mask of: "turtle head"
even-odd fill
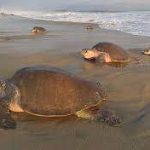
[[[7,91],[6,93],[7,86],[7,82],[6,79],[2,78],[0,78],[0,99],[6,96],[7,94],[6,95]]]
[[[86,49],[82,49],[81,54],[85,59],[90,60],[96,59],[99,55],[99,53],[96,49],[92,49],[84,48]]]
[[[31,30],[32,34],[34,34],[38,33],[39,30],[38,27],[33,27],[32,32]]]
[[[39,33],[38,32],[38,31],[36,27],[34,27],[31,32],[33,34]]]
[[[16,123],[12,117],[11,116],[9,109],[9,101],[11,88],[9,87],[11,87],[8,80],[3,79],[5,78],[0,78],[0,128],[7,129],[15,129],[16,127]]]
[[[13,85],[12,87],[11,81],[8,80],[10,79],[0,78],[0,99],[6,98],[7,96],[7,98],[12,96],[13,89]]]
[[[6,102],[5,99],[0,99],[0,128],[7,129],[15,129],[16,127],[16,123],[14,119],[13,119],[9,110],[9,106],[6,99]]]

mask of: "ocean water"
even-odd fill
[[[122,31],[123,32],[130,33],[134,35],[150,36],[150,11],[140,11],[120,12],[82,12],[62,11],[27,11],[15,10],[11,10],[1,9],[0,11],[1,13],[12,14],[16,15],[33,19],[37,19],[51,21],[75,22],[86,23],[94,23],[98,24],[100,28],[105,29]]]

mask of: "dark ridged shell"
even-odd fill
[[[98,85],[82,79],[73,76],[68,73],[67,73],[60,69],[49,67],[28,67],[22,69],[15,73],[11,80],[19,89],[21,94],[21,107],[25,110],[32,113],[42,115],[63,115],[72,114],[82,109],[90,106],[95,105],[101,100],[101,95],[102,89],[98,87]]]
[[[129,57],[126,51],[122,48],[115,44],[106,42],[103,42],[99,43],[92,47],[98,50],[99,51],[108,53],[113,60],[127,60]]]

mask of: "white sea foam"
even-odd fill
[[[2,9],[4,10],[0,10],[1,13],[13,14],[24,17],[35,19],[45,20],[52,21],[62,21],[71,22],[90,23],[96,23],[98,24],[100,28],[112,30],[116,30],[125,32],[130,33],[135,35],[139,35],[150,36],[150,11],[143,11],[123,12],[80,12],[60,11],[45,11],[47,12],[41,11],[17,11],[13,10],[13,11]]]

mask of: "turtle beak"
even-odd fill
[[[86,58],[84,57],[85,60],[91,61],[95,61],[97,59],[93,57],[89,58]]]
[[[37,34],[37,30],[35,29],[34,28],[31,32],[31,35],[33,35]]]
[[[34,29],[30,32],[35,33],[37,31]]]

